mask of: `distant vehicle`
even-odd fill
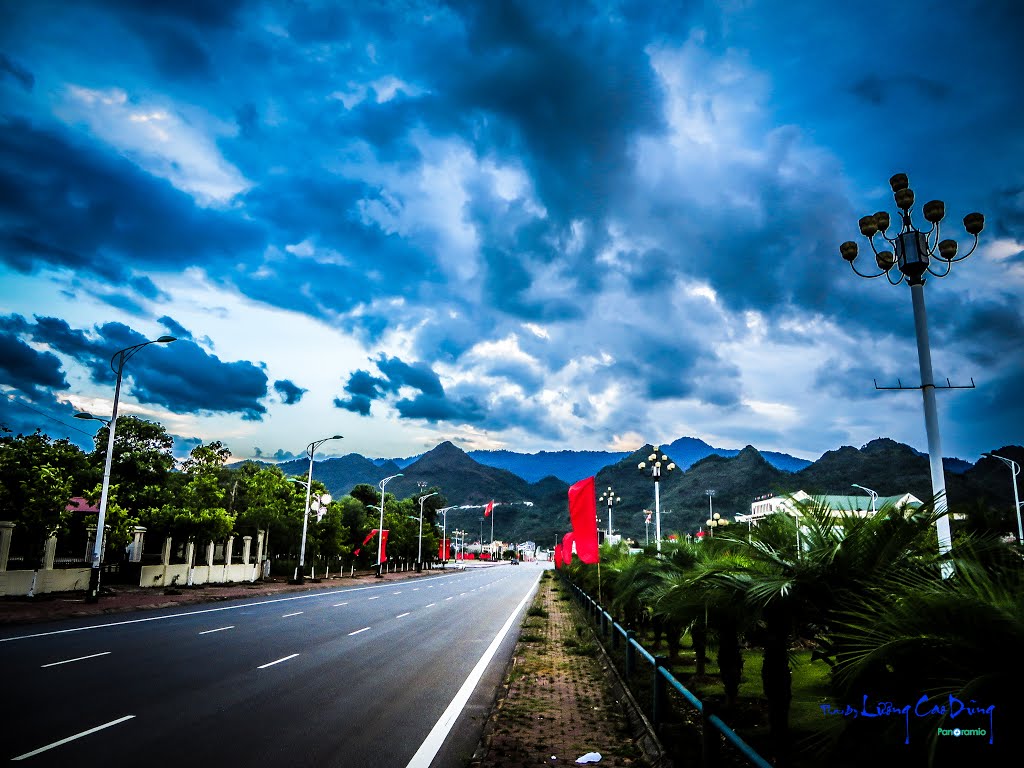
[[[510,564],[513,565],[518,565],[520,561],[516,558],[511,558],[510,560]]]

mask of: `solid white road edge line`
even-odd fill
[[[46,668],[74,662],[102,656],[113,653],[108,651],[89,655],[41,665],[41,668]]]
[[[519,605],[515,608],[451,702],[408,764],[406,768],[428,768],[447,737],[501,643],[510,630],[519,614],[530,599],[540,579],[539,574]]]
[[[290,655],[262,665],[258,666],[257,669],[263,669],[280,663],[291,659],[297,657],[300,653],[295,653]]]
[[[126,721],[134,718],[134,715],[129,715],[71,736],[19,756],[12,758],[12,761],[19,761],[39,754],[72,741]]]

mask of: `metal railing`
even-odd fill
[[[631,689],[639,688],[637,684],[642,678],[637,671],[638,658],[651,666],[650,686],[650,704],[649,716],[656,734],[669,717],[671,705],[669,691],[675,691],[681,699],[699,714],[701,723],[700,749],[702,768],[714,768],[722,763],[722,738],[733,747],[748,764],[760,768],[774,768],[771,764],[751,747],[714,712],[712,703],[702,701],[678,681],[667,666],[666,657],[653,655],[636,639],[635,632],[622,626],[595,600],[578,586],[565,579],[589,617],[596,622],[601,642],[610,636],[612,651],[609,655],[614,658],[621,642],[625,641],[623,662],[626,682]]]

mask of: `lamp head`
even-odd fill
[[[165,335],[156,339],[156,343],[168,343],[173,342],[177,340],[177,338],[172,336]]]
[[[877,233],[878,229],[877,223],[874,216],[864,216],[859,219],[859,225],[861,233],[866,237],[870,238]]]
[[[874,218],[879,231],[884,233],[888,228],[890,224],[890,217],[888,212],[884,211],[879,211],[874,214]]]
[[[876,254],[876,264],[881,270],[886,272],[895,264],[895,255],[890,251],[883,251]]]
[[[984,229],[984,215],[977,212],[966,215],[963,220],[964,226],[968,234],[976,236]]]
[[[645,469],[646,466],[646,462],[642,461],[638,463],[638,469],[641,470]]]
[[[840,245],[840,252],[843,259],[851,263],[858,257],[858,246],[856,242],[850,241],[846,241]]]
[[[909,180],[907,175],[903,173],[897,173],[890,178],[889,182],[894,193],[909,188]]]
[[[909,210],[914,204],[915,198],[913,190],[908,188],[904,189],[901,189],[895,192],[894,199],[898,207],[905,210]]]
[[[944,218],[945,214],[944,202],[939,200],[932,200],[924,205],[922,211],[926,220],[934,224],[939,222]]]
[[[940,242],[938,246],[939,253],[939,257],[947,261],[952,260],[956,256],[958,248],[958,244],[955,240],[947,239]]]
[[[343,439],[343,436],[339,435],[335,435],[330,438],[331,439]]]

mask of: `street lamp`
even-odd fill
[[[660,555],[661,549],[660,501],[660,491],[659,486],[661,478],[663,463],[668,461],[667,455],[662,454],[659,460],[659,447],[654,445],[652,454],[649,455],[648,460],[651,464],[651,477],[653,478],[655,486],[655,513],[656,541],[657,551]],[[647,465],[646,462],[641,461],[638,465],[638,469],[643,473]],[[676,465],[673,463],[669,463],[664,467],[666,471],[673,471]]]
[[[130,346],[115,353],[110,360],[110,368],[116,375],[116,382],[112,413],[108,426],[108,442],[97,522],[97,529],[92,558],[89,584],[86,596],[86,602],[93,603],[98,602],[100,586],[100,563],[104,538],[105,516],[108,498],[118,407],[124,364],[146,345],[157,343],[170,343],[176,341],[175,337],[166,335],[153,340]],[[76,414],[76,418],[90,419],[104,421],[88,414]]]
[[[1013,484],[1014,498],[1014,504],[1018,525],[1018,544],[1024,544],[1024,529],[1022,529],[1021,506],[1016,479],[1020,471],[1020,467],[1014,460],[992,453],[985,453],[984,456],[1000,460],[1010,468],[1012,474],[1011,479]]]
[[[612,508],[614,503],[621,502],[621,497],[615,496],[612,487],[608,485],[607,491],[603,492],[599,499],[600,502],[606,502],[608,509],[608,522],[607,535],[609,538],[612,534]]]
[[[714,517],[713,508],[713,497],[716,493],[716,490],[712,489],[705,490],[705,492],[709,499],[709,517]]]
[[[384,478],[379,484],[381,493],[380,516],[380,521],[378,531],[378,550],[377,569],[376,578],[383,578],[383,543],[384,531],[383,527],[384,521],[385,493],[385,487],[388,482],[396,478],[405,476],[401,473]]]
[[[310,512],[311,498],[311,488],[314,463],[314,454],[317,447],[323,443],[332,440],[343,439],[342,435],[336,435],[311,442],[306,448],[309,459],[309,465],[308,478],[305,484],[307,492],[305,502],[299,560],[295,578],[296,583],[303,584],[305,580],[304,573],[304,557],[306,545],[308,517]],[[326,503],[330,503],[329,497]]]
[[[969,252],[957,256],[958,242],[950,239],[939,241],[939,225],[945,214],[944,202],[934,199],[923,206],[922,213],[931,226],[925,231],[918,230],[912,222],[911,212],[915,199],[906,174],[899,173],[891,177],[890,184],[902,223],[900,231],[891,238],[887,233],[891,218],[885,210],[859,219],[860,230],[870,243],[879,272],[872,274],[861,273],[854,263],[858,255],[858,245],[852,241],[843,242],[839,251],[857,275],[871,279],[883,276],[893,285],[897,285],[905,279],[911,290],[929,457],[931,480],[935,509],[940,515],[936,523],[940,555],[951,550],[951,537],[942,460],[941,446],[924,297],[925,273],[942,278],[950,273],[953,263],[966,259],[977,247],[980,233],[984,227],[984,216],[974,211],[962,219],[966,232],[975,238]],[[878,234],[896,250],[877,250],[874,238]],[[943,566],[943,577],[952,575],[951,563]],[[932,257],[938,261],[938,270],[930,264]],[[894,265],[899,275],[894,278]]]
[[[420,506],[419,527],[419,537],[418,558],[416,568],[417,573],[422,571],[422,547],[423,525],[424,501],[431,496],[438,495],[438,492],[434,492],[420,497],[419,501]],[[425,489],[426,483],[421,481],[420,486],[421,492]]]
[[[724,527],[729,525],[730,521],[726,519],[723,519],[719,513],[713,513],[709,519],[706,522],[710,530],[711,537],[713,538],[714,534],[714,529],[717,527]]]
[[[446,522],[447,512],[457,507],[454,506],[450,506],[439,509],[438,514],[443,514],[442,542],[441,547],[446,556],[442,558],[442,568],[446,568],[448,558],[447,557],[448,552],[445,548],[446,534]]]
[[[865,491],[869,493],[871,498],[871,514],[873,517],[876,513],[876,504],[878,497],[878,493],[873,490],[858,484],[851,484],[851,487],[855,487]]]

